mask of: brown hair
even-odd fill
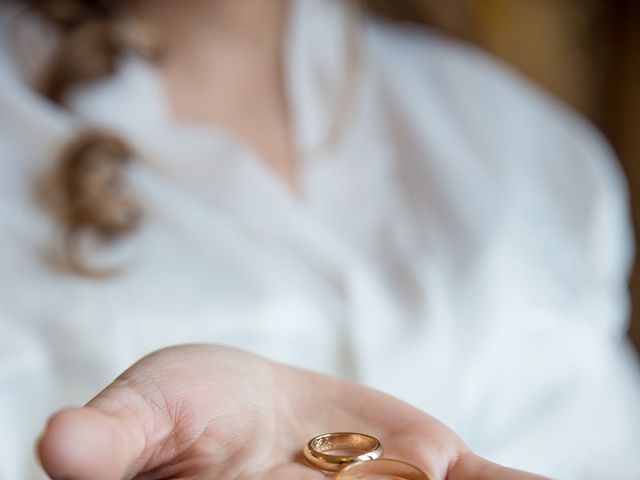
[[[132,150],[125,141],[106,131],[91,129],[79,133],[60,153],[54,168],[39,185],[38,192],[46,207],[56,217],[64,232],[62,258],[55,258],[55,264],[84,275],[101,276],[109,271],[93,268],[81,257],[78,241],[83,234],[91,233],[104,240],[113,240],[135,230],[141,218],[141,211],[127,184],[124,167],[132,156]],[[53,102],[64,105],[67,94],[76,87],[90,83],[110,75],[116,71],[119,57],[128,50],[140,50],[140,44],[129,32],[117,2],[105,0],[26,0],[28,6],[60,30],[60,40],[46,66],[37,86],[38,90]]]
[[[46,206],[57,218],[64,231],[63,258],[55,262],[81,274],[98,276],[106,272],[91,267],[81,256],[77,241],[83,234],[90,233],[107,240],[116,239],[135,230],[141,218],[141,210],[128,188],[123,168],[132,156],[132,149],[121,139],[108,132],[93,130],[80,133],[60,154],[55,169],[45,180]],[[138,29],[132,28],[123,9],[124,2],[113,0],[23,0],[31,9],[58,28],[61,34],[60,41],[51,57],[38,86],[41,93],[54,102],[64,106],[66,95],[76,87],[96,81],[114,73],[120,56],[127,51],[154,55],[153,42]],[[379,0],[356,0],[364,6],[386,16],[407,20],[424,20],[414,0],[393,1]]]

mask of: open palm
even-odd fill
[[[93,480],[148,479],[231,480],[322,480],[325,474],[307,466],[302,459],[301,449],[312,436],[332,431],[358,431],[376,436],[385,446],[385,456],[409,461],[423,468],[433,480],[534,480],[540,477],[503,468],[475,456],[451,430],[428,415],[392,397],[361,386],[318,374],[279,365],[239,350],[207,345],[188,345],[165,349],[143,358],[82,408],[64,410],[52,416],[37,447],[43,466],[54,479]]]

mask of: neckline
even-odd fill
[[[169,135],[172,130],[194,129],[231,143],[244,152],[247,158],[271,183],[275,183],[298,203],[304,203],[310,165],[326,150],[336,146],[336,134],[344,122],[349,88],[354,77],[354,59],[357,16],[353,7],[340,0],[290,0],[282,38],[284,91],[295,164],[295,188],[262,158],[250,144],[231,131],[213,123],[196,122],[177,118],[172,115],[166,88],[157,68],[147,60],[131,56],[122,57],[118,73],[86,88],[79,88],[71,94],[68,103],[72,110],[90,123],[112,129],[127,136],[154,131]],[[125,105],[127,112],[136,112],[131,115],[121,115]]]
[[[90,127],[105,128],[128,139],[137,147],[154,142],[156,138],[179,137],[181,132],[197,133],[211,141],[243,152],[240,171],[252,172],[249,176],[266,184],[264,188],[271,192],[278,192],[277,196],[291,207],[309,214],[313,203],[310,193],[314,180],[314,166],[332,154],[324,148],[335,117],[334,105],[340,100],[347,63],[350,59],[346,46],[349,35],[354,35],[353,24],[356,17],[343,0],[291,0],[283,42],[284,56],[284,77],[298,164],[297,177],[298,191],[293,191],[279,175],[265,163],[249,145],[229,131],[215,125],[181,121],[172,118],[165,93],[155,66],[144,59],[130,55],[121,57],[118,71],[112,76],[86,87],[74,90],[67,101],[68,108],[61,108],[47,101],[19,79],[20,73],[12,67],[6,76],[13,84],[16,95],[25,96],[24,108],[38,109],[42,117],[52,117],[46,113],[56,113],[57,121],[49,122],[52,130],[64,132],[70,138],[76,131]],[[249,193],[252,203],[259,203],[263,198],[254,185],[244,182],[237,189]],[[214,161],[211,168],[236,169],[237,165],[228,165],[221,161]],[[180,158],[170,159],[172,170],[180,169]],[[156,160],[151,156],[145,156],[144,163],[153,168]],[[217,178],[210,178],[211,189],[216,189]],[[229,191],[229,185],[221,185],[221,189]],[[159,165],[163,169],[168,165]]]

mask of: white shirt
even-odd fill
[[[477,453],[508,465],[566,479],[640,479],[640,385],[635,360],[624,338],[628,310],[626,286],[632,247],[624,182],[604,140],[581,119],[478,51],[446,40],[430,31],[352,17],[345,1],[299,0],[293,2],[285,44],[287,89],[298,151],[301,192],[296,194],[245,144],[222,129],[172,120],[158,73],[141,59],[125,58],[117,75],[74,94],[69,112],[47,102],[24,83],[24,52],[16,39],[33,30],[14,26],[28,20],[3,5],[0,54],[0,480],[44,478],[32,455],[32,443],[49,412],[64,405],[83,403],[139,357],[159,347],[186,342],[211,342],[238,346],[279,361],[356,380],[411,402],[450,425]],[[54,153],[88,123],[112,128],[137,148],[131,178],[147,212],[143,229],[107,253],[125,264],[122,274],[99,282],[52,269],[42,258],[53,242],[56,225],[33,201],[33,186],[54,160]]]

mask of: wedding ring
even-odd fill
[[[349,432],[338,432],[320,435],[313,438],[309,441],[304,450],[304,455],[307,461],[313,466],[325,471],[337,471],[341,469],[346,465],[356,462],[364,462],[380,458],[384,452],[381,443],[374,437],[365,434]]]
[[[373,476],[377,478],[386,477],[395,479],[412,480],[430,480],[427,474],[419,468],[409,463],[397,460],[389,459],[377,459],[369,461],[354,463],[341,470],[336,476],[336,480],[355,480],[366,479]]]

